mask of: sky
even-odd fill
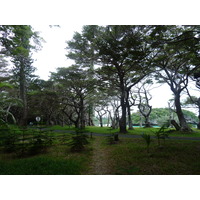
[[[35,74],[41,76],[39,77],[45,80],[46,80],[50,77],[50,72],[55,72],[57,67],[69,67],[73,62],[72,60],[68,59],[65,55],[67,54],[67,50],[65,49],[67,46],[66,41],[71,40],[75,31],[76,31],[80,32],[82,28],[82,25],[68,25],[57,27],[52,27],[52,28],[48,25],[34,25],[32,26],[34,30],[39,32],[39,36],[41,37],[46,41],[42,43],[42,48],[40,51],[36,52],[33,53],[33,59],[35,60],[33,65],[37,69],[35,73]]]

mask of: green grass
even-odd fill
[[[178,175],[176,174],[182,175],[186,174],[191,175],[200,175],[200,153],[199,155],[200,147],[200,142],[192,141],[182,141],[168,140],[165,145],[161,148],[158,147],[156,140],[152,140],[149,149],[149,153],[147,153],[145,141],[141,139],[130,139],[122,138],[119,144],[110,146],[111,150],[110,159],[113,163],[113,174],[134,175]]]
[[[139,139],[131,138],[123,138],[119,136],[120,142],[115,142],[110,145],[107,137],[98,137],[98,141],[102,144],[98,146],[101,157],[102,150],[108,156],[105,161],[111,170],[111,174],[119,175],[122,174],[126,175],[153,174],[153,175],[160,174],[179,174],[200,175],[200,141],[187,141],[170,139],[165,141],[161,140],[161,147],[158,146],[156,138],[152,140],[149,146],[149,152],[147,152],[147,147],[143,138]],[[89,173],[90,165],[94,159],[92,156],[97,135],[90,139],[90,143],[83,152],[75,153],[70,153],[70,147],[65,144],[72,135],[67,133],[53,131],[56,130],[76,130],[72,127],[64,127],[54,126],[52,131],[46,132],[46,134],[57,137],[52,146],[49,146],[46,151],[31,157],[30,155],[26,154],[24,158],[17,157],[16,153],[6,153],[0,152],[0,174],[21,175],[25,174],[32,175],[50,175],[87,174]],[[149,134],[155,136],[155,132],[159,130],[159,128],[136,128],[133,130],[129,130],[129,134],[138,134],[136,135]],[[113,130],[106,127],[86,127],[87,132],[102,133],[111,133],[118,132],[118,130]],[[197,131],[190,134],[177,132],[170,133],[170,136],[195,137],[200,137],[200,130],[194,130]]]
[[[0,174],[3,175],[72,175],[81,174],[82,170],[84,169],[83,164],[84,160],[79,158],[80,159],[74,158],[66,159],[51,157],[44,155],[30,158],[26,158],[9,161],[0,161]]]
[[[126,134],[140,135],[144,133],[144,134],[148,134],[154,136],[155,134],[155,132],[159,131],[160,128],[141,128],[137,127],[139,128],[135,128],[132,130],[128,130],[127,128],[128,133]],[[194,128],[192,133],[184,133],[179,131],[175,131],[175,129],[172,129],[169,128],[164,131],[171,131],[173,130],[173,132],[170,132],[169,135],[169,136],[173,136],[188,137],[200,137],[200,130]],[[106,133],[104,134],[119,132],[119,129],[111,129],[108,127],[89,127],[88,125],[87,129],[91,132],[98,133]]]

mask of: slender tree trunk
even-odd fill
[[[129,102],[127,99],[127,106],[128,120],[129,130],[133,130],[133,125],[131,115],[131,111]]]
[[[100,127],[103,127],[103,123],[102,116],[99,116],[100,123]]]
[[[20,73],[20,78],[19,82],[20,86],[19,85],[20,91],[20,99],[21,99],[23,103],[22,114],[20,121],[20,126],[26,126],[27,124],[27,119],[28,111],[27,100],[26,85],[26,79],[25,75],[24,68],[23,64],[21,64]]]

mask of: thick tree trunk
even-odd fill
[[[83,99],[81,99],[80,104],[80,128],[83,129],[85,128],[85,114],[84,109],[85,111],[84,107],[84,103]]]
[[[199,108],[199,113],[198,117],[199,121],[197,125],[197,129],[200,129],[200,106]]]
[[[88,126],[94,126],[93,120],[94,112],[94,107],[92,103],[89,104],[88,115]]]
[[[183,131],[187,131],[191,132],[192,130],[187,124],[183,113],[181,107],[180,98],[180,94],[175,94],[175,102],[176,112],[179,120],[180,126],[180,130]]]
[[[174,126],[177,131],[179,131],[181,128],[177,123],[175,120],[171,120],[170,123]]]
[[[145,116],[145,128],[147,128],[151,127],[151,125],[149,121],[149,116]]]
[[[126,107],[125,96],[125,91],[122,91],[121,99],[120,102],[121,100],[121,105],[122,113],[121,118],[119,122],[120,129],[120,133],[127,133],[126,124],[126,109],[127,105]]]

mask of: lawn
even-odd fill
[[[110,159],[114,162],[113,166],[113,174],[128,175],[200,175],[200,141],[187,141],[167,140],[165,144],[161,147],[159,147],[156,140],[152,140],[151,145],[150,143],[149,153],[147,152],[146,145],[145,141],[141,139],[133,139],[121,138],[119,144],[111,146],[111,150]]]
[[[7,140],[8,149],[1,147],[0,156],[0,174],[3,175],[27,174],[34,175],[65,175],[102,174],[125,175],[163,175],[168,174],[175,175],[179,174],[196,175],[200,175],[200,141],[194,141],[166,139],[165,141],[161,139],[161,144],[159,145],[157,139],[151,139],[148,153],[146,142],[143,138],[125,138],[119,137],[119,141],[115,142],[112,137],[102,136],[104,137],[93,136],[92,138],[88,137],[89,144],[85,144],[85,149],[80,152],[71,152],[70,147],[67,143],[71,142],[74,135],[62,131],[64,130],[69,131],[76,130],[72,127],[50,127],[51,131],[44,131],[40,130],[36,131],[36,137],[31,140],[32,128],[24,132],[18,129],[16,132],[17,137],[24,140],[22,144],[17,140],[17,145],[10,149],[12,146],[13,136]],[[154,135],[158,128],[136,128],[133,130],[129,131],[129,134],[135,134],[140,135],[143,133]],[[87,127],[87,132],[101,133],[105,134],[117,132],[117,130],[112,130],[107,127]],[[196,137],[200,135],[199,130],[196,133],[188,134],[173,133],[173,135],[185,137],[184,136]],[[50,144],[43,141],[50,141],[46,138],[51,138],[53,142]],[[28,140],[35,141],[28,146]],[[46,148],[40,148],[41,143]],[[44,135],[48,137],[37,137]],[[60,132],[55,130],[62,130]]]

